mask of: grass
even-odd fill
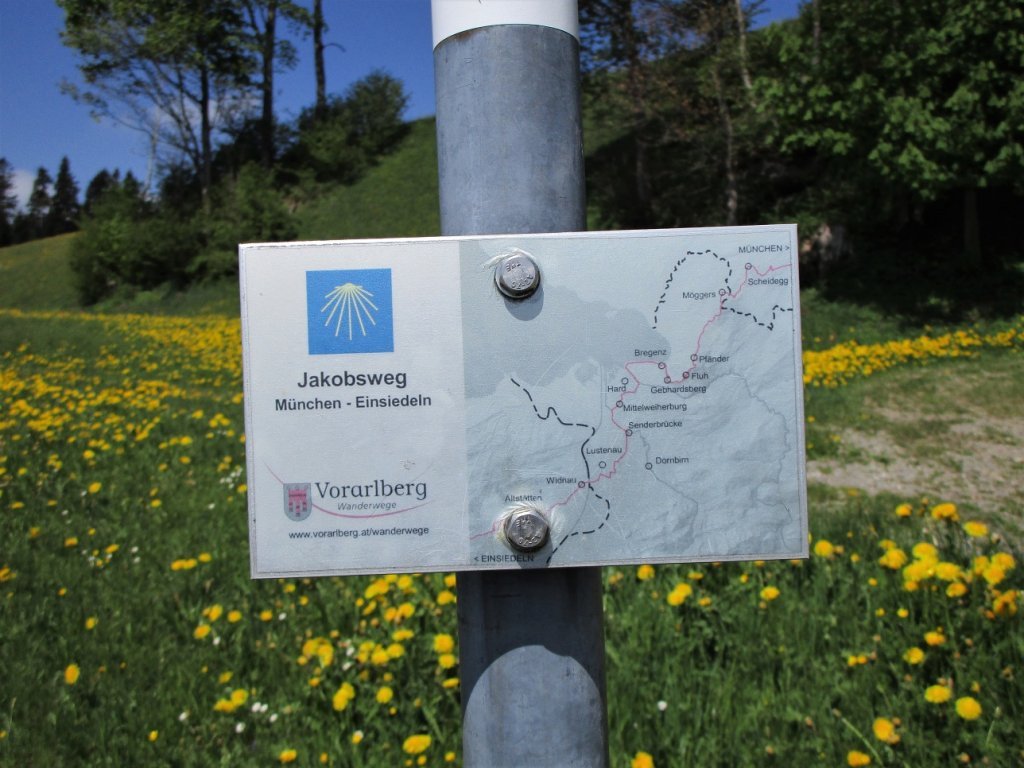
[[[6,671],[0,707],[0,764],[201,764],[264,765],[295,756],[297,764],[396,765],[417,760],[402,749],[410,736],[429,736],[425,765],[459,760],[458,656],[443,649],[456,632],[454,575],[251,582],[247,565],[237,323],[234,317],[4,311],[0,328],[0,535],[3,539],[0,667]],[[627,766],[640,751],[652,755],[656,765],[840,765],[856,750],[878,765],[940,765],[967,758],[1003,766],[1021,758],[1024,742],[1016,725],[1024,715],[1020,662],[1024,649],[1019,602],[1022,569],[978,560],[1007,550],[999,535],[968,536],[960,523],[914,501],[907,518],[894,514],[900,499],[812,489],[812,531],[821,551],[809,561],[605,570],[612,764]],[[896,545],[914,563],[913,547],[923,541],[935,545],[915,581],[878,563],[885,547]],[[1013,396],[1019,391],[1008,367],[992,377],[996,391]],[[899,743],[882,742],[872,732],[878,717],[893,725]],[[977,720],[964,720],[955,709],[969,697],[982,708]],[[942,365],[1000,365],[1012,352]],[[935,684],[950,689],[950,701],[931,704],[924,693]],[[912,646],[926,654],[919,665],[902,659]]]
[[[72,275],[68,267],[71,244],[75,237],[74,233],[35,241],[0,249],[0,306],[31,309],[41,308],[57,309],[76,305],[76,293]]]
[[[393,153],[382,158],[379,164],[357,182],[349,186],[339,186],[298,211],[300,239],[308,240],[430,236],[440,234],[438,198],[438,176],[434,118],[412,122],[408,136]]]
[[[69,236],[0,250],[0,711],[0,765],[264,765],[281,763],[379,766],[459,763],[460,725],[454,574],[261,581],[249,580],[236,285],[227,283],[122,296],[90,312],[77,311],[66,265]],[[808,561],[605,569],[606,636],[611,765],[701,766],[844,765],[868,758],[874,766],[1011,765],[1024,760],[1022,565],[1004,532],[1020,509],[1000,508],[919,487],[905,497],[814,485],[809,488],[814,555]],[[893,461],[966,460],[962,425],[975,425],[987,444],[1021,447],[1011,428],[1024,396],[1020,337],[998,342],[1020,322],[992,320],[962,329],[962,348],[936,341],[953,327],[930,328],[920,316],[895,315],[809,290],[803,296],[805,347],[816,354],[818,385],[806,388],[810,458],[843,465],[878,453],[848,440],[853,432],[902,447]],[[432,123],[416,123],[407,142],[361,181],[299,211],[302,238],[433,234],[437,232]],[[409,202],[396,206],[387,189],[410,192]],[[886,343],[907,338],[899,357]],[[973,517],[989,528],[965,525]]]

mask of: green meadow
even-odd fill
[[[120,296],[88,312],[75,307],[64,236],[0,251],[0,765],[238,765],[435,766],[461,762],[456,574],[256,581],[249,579],[239,325],[234,284],[204,284],[185,294],[161,290]],[[812,555],[808,560],[605,569],[605,606],[611,760],[614,766],[876,766],[1015,765],[1024,759],[1024,642],[1020,521],[1024,326],[1019,319],[932,328],[808,292],[803,296]],[[342,188],[330,205],[349,226],[334,229],[328,207],[303,211],[303,237],[384,234],[356,224],[373,219],[375,174],[360,195]],[[1003,447],[984,463],[997,477],[982,488],[966,463],[987,444]],[[428,234],[437,224],[425,211],[402,234]],[[864,483],[846,479],[859,465]]]

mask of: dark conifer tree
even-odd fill
[[[28,202],[27,219],[27,240],[45,236],[48,217],[52,202],[51,192],[52,178],[44,167],[39,167]]]
[[[54,190],[47,221],[46,234],[51,235],[60,234],[77,230],[80,210],[78,201],[79,189],[77,183],[71,173],[69,159],[65,156],[61,161],[54,185]]]

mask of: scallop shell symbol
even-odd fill
[[[325,295],[326,302],[320,310],[321,314],[330,311],[324,324],[327,328],[334,322],[334,337],[341,335],[343,325],[347,328],[348,339],[352,341],[357,324],[362,337],[367,335],[366,322],[375,326],[374,313],[379,310],[372,300],[373,294],[360,286],[349,282],[334,288]]]

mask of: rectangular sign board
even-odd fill
[[[240,248],[240,268],[251,567],[253,577],[262,577],[791,558],[808,555],[796,227],[780,226],[245,245]],[[530,257],[540,272],[540,287],[526,299],[507,299],[495,286],[495,265],[508,254]],[[527,513],[527,544],[542,521],[549,532],[532,552],[514,548],[505,535],[509,515]]]

